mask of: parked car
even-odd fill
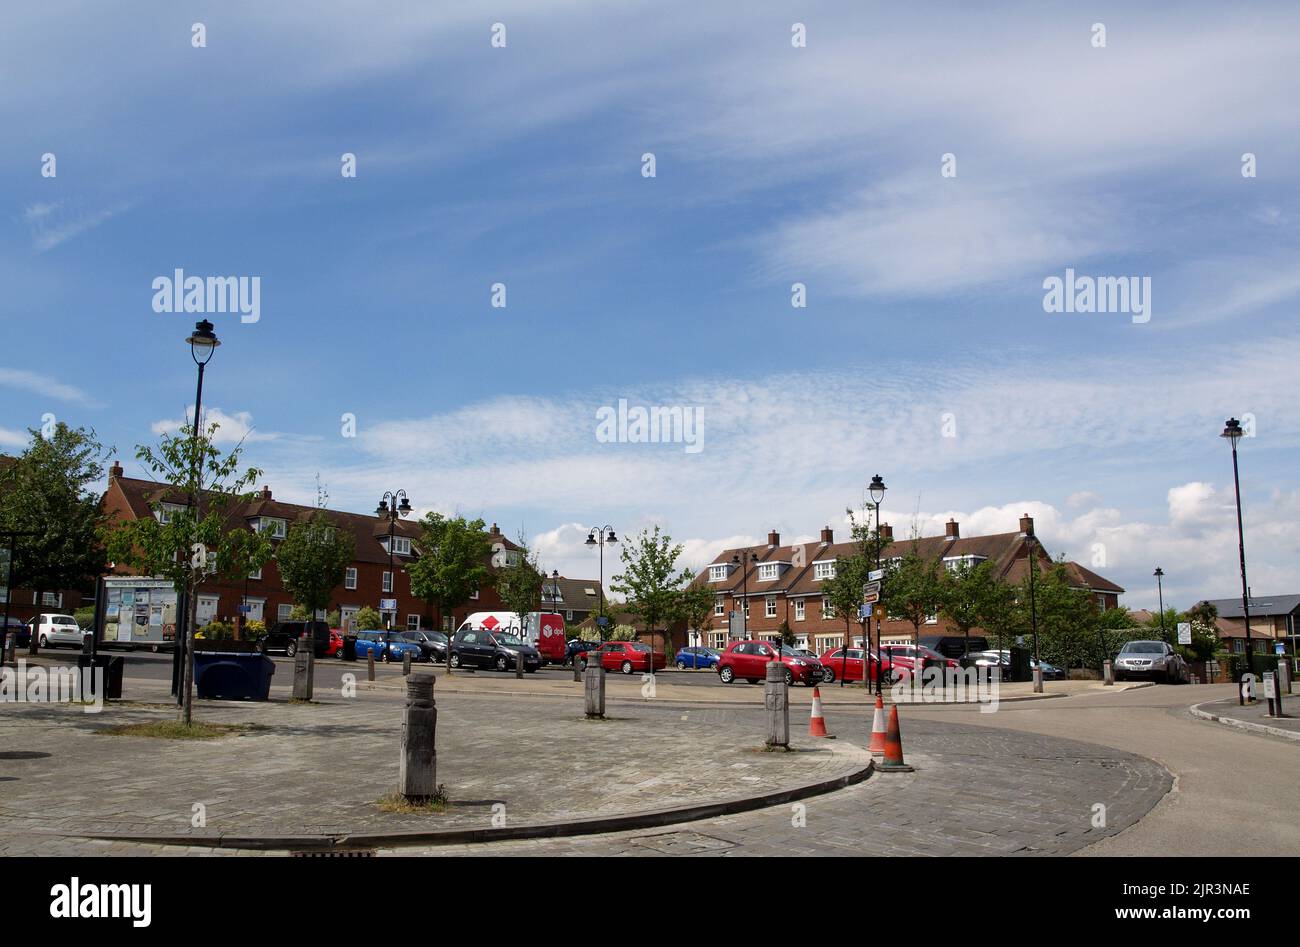
[[[330,642],[325,656],[330,657],[341,656],[343,644],[343,635],[341,629],[332,628],[330,631]]]
[[[1067,676],[1066,670],[1053,665],[1047,662],[1036,662],[1031,659],[1031,667],[1041,665],[1043,678],[1049,680],[1065,680]]]
[[[422,656],[419,644],[406,639],[403,632],[380,630],[361,630],[356,633],[356,652],[358,660],[366,660],[372,652],[376,661],[381,662],[402,660],[404,654],[410,653],[413,661],[421,660]]]
[[[700,647],[683,647],[677,651],[674,661],[675,665],[678,669],[709,669],[716,665],[720,656],[720,652],[712,648]]]
[[[443,632],[430,630],[400,631],[401,638],[416,645],[420,650],[421,659],[438,663],[446,662],[448,638]]]
[[[888,679],[890,665],[886,662],[881,662],[878,655],[873,651],[867,655],[861,648],[851,648],[846,652],[841,648],[827,650],[819,659],[822,669],[822,682],[829,683],[842,679],[848,682],[863,681],[864,665],[869,665],[871,680],[876,681],[882,669],[882,665]]]
[[[598,656],[602,666],[607,671],[620,671],[625,674],[631,674],[638,671],[644,673],[664,668],[666,664],[665,652],[652,650],[649,645],[638,641],[611,641],[603,643],[597,651],[580,653],[577,657],[580,667],[585,669],[588,661]]]
[[[602,641],[582,640],[574,638],[568,641],[566,647],[566,654],[563,663],[565,667],[571,667],[572,663],[576,656],[584,652],[597,650],[602,646]]]
[[[29,647],[31,630],[28,624],[13,615],[8,618],[6,643],[11,638],[17,638],[14,647]],[[0,612],[0,621],[4,620],[2,612]]]
[[[452,638],[450,663],[453,668],[468,667],[490,668],[499,671],[514,670],[518,656],[522,655],[525,672],[532,673],[541,668],[542,660],[536,648],[526,644],[521,638],[509,632],[462,629]]]
[[[976,667],[989,667],[1000,666],[1003,680],[1009,679],[1010,673],[1010,652],[1006,650],[990,650],[973,653],[968,656]],[[1044,680],[1065,680],[1067,676],[1066,671],[1047,662],[1041,662]],[[1030,658],[1031,669],[1038,664],[1034,659]]]
[[[970,636],[960,635],[932,635],[921,637],[919,642],[921,646],[948,658],[960,659],[964,654],[991,650],[989,644],[985,636],[975,635]]]
[[[778,656],[772,643],[765,641],[750,640],[734,642],[720,656],[716,669],[722,683],[729,684],[739,677],[753,684],[765,679],[767,664]],[[785,666],[785,678],[788,685],[800,683],[810,687],[822,682],[823,668],[818,659],[800,656],[793,648],[782,647],[778,658]]]
[[[305,634],[310,633],[313,639],[315,656],[319,658],[327,655],[330,645],[331,630],[325,621],[311,621],[291,620],[274,623],[260,643],[261,653],[280,652],[291,657],[296,654],[300,638]]]
[[[381,630],[360,630],[355,633],[356,639],[355,647],[358,660],[366,660],[373,651],[376,661],[383,661],[387,650],[387,644],[384,638],[385,632]]]
[[[886,663],[890,666],[889,680],[893,680],[900,671],[906,671],[910,674],[915,673],[918,650],[916,645],[883,645],[881,650],[884,654]],[[926,666],[938,666],[948,668],[959,668],[960,664],[956,659],[950,658],[923,646],[919,650],[921,660],[926,662]]]
[[[40,647],[72,646],[79,649],[83,647],[84,637],[89,632],[83,632],[74,617],[70,615],[50,613],[42,613],[29,621],[30,630],[28,635],[35,634]]]
[[[492,612],[475,612],[466,617],[456,631],[477,631],[509,634],[521,638],[524,644],[535,649],[544,662],[563,663],[567,655],[567,650],[564,637],[565,623],[562,615],[552,612],[528,612],[521,629],[519,615],[512,612],[496,611]]]
[[[1117,655],[1113,668],[1115,680],[1142,679],[1152,679],[1171,684],[1190,683],[1190,671],[1184,659],[1167,642],[1150,640],[1136,640],[1125,643]]]

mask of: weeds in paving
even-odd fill
[[[249,724],[216,724],[197,722],[187,725],[179,721],[170,720],[145,723],[124,724],[96,729],[97,734],[116,736],[135,736],[159,739],[184,740],[201,740],[216,739],[233,733],[249,731],[255,728]]]
[[[441,813],[447,810],[451,804],[444,785],[440,784],[435,794],[422,802],[413,802],[401,794],[396,792],[386,795],[377,800],[376,804],[381,811],[394,814]]]

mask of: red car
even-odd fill
[[[330,629],[328,647],[325,653],[326,657],[340,656],[343,646],[343,637],[340,629]]]
[[[830,683],[841,679],[847,682],[863,681],[864,664],[869,665],[871,680],[876,681],[880,673],[881,663],[877,654],[873,652],[864,661],[864,651],[859,648],[849,648],[846,655],[843,649],[838,648],[825,651],[819,659],[822,666],[822,683]],[[890,664],[887,659],[884,663],[886,680],[890,680]]]
[[[649,645],[636,641],[610,641],[604,643],[595,654],[599,655],[602,667],[607,671],[620,671],[625,674],[631,674],[638,671],[644,673],[649,672],[653,661],[653,670],[663,669],[666,665],[665,652],[652,650]],[[586,669],[589,651],[578,652],[577,659],[581,668]]]
[[[722,683],[730,684],[737,678],[742,678],[753,684],[765,679],[767,666],[776,656],[774,645],[766,641],[749,640],[734,642],[721,655],[716,666],[716,670]],[[813,686],[822,682],[823,666],[817,659],[797,654],[792,648],[782,647],[779,660],[785,665],[785,677],[787,685],[801,683],[807,686]]]
[[[910,673],[915,673],[917,647],[913,645],[902,645],[894,646],[884,645],[881,649],[884,654],[887,667],[892,662],[892,666],[900,670],[906,670]],[[920,647],[921,656],[928,666],[935,666],[949,668],[960,668],[959,662],[938,653],[926,647]]]

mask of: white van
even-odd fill
[[[545,663],[563,664],[566,652],[565,625],[563,617],[557,613],[529,612],[526,617],[526,624],[521,634],[518,615],[512,612],[495,611],[491,612],[478,612],[468,615],[456,631],[473,630],[501,631],[519,636],[538,651]]]

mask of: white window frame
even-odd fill
[[[801,598],[795,600],[795,621],[804,621],[806,617],[806,600]]]
[[[773,618],[777,617],[777,596],[773,595],[768,595],[765,599],[765,618]]]
[[[291,620],[292,611],[294,607],[292,603],[280,603],[277,607],[277,622],[283,622]]]
[[[714,612],[712,613],[716,616],[721,616],[725,614],[725,603],[723,597],[719,596],[715,598]]]
[[[259,517],[258,522],[258,533],[268,533],[272,539],[284,539],[287,534],[287,524],[285,520],[279,518],[269,517]]]
[[[836,574],[836,564],[837,560],[814,561],[814,579],[820,581],[834,579]]]
[[[771,563],[761,563],[758,568],[758,581],[770,581],[778,579],[780,574],[780,563],[773,562]]]
[[[725,564],[720,564],[710,565],[709,570],[709,582],[725,580],[729,574],[729,565]]]
[[[356,567],[346,567],[344,587],[348,590],[357,590],[358,571]]]
[[[408,614],[406,631],[417,631],[421,630],[421,616],[417,614]],[[414,625],[411,624],[414,619]]]
[[[179,504],[167,502],[162,502],[159,507],[156,514],[158,519],[161,524],[165,525],[169,523],[172,513],[187,510],[188,506],[185,504]]]
[[[829,596],[822,596],[822,618],[825,620],[830,620],[835,618],[835,612],[830,600]]]
[[[260,566],[258,569],[252,572],[248,576],[248,580],[259,581],[262,579],[262,569]]]
[[[393,591],[393,573],[388,571],[384,571],[382,581],[382,591],[391,594]]]
[[[411,553],[411,541],[408,537],[393,536],[393,547],[392,551],[394,555],[405,555],[409,556]],[[386,537],[384,543],[385,551],[387,551],[388,542]]]
[[[63,592],[43,592],[41,606],[44,607],[48,606],[62,609],[63,605]],[[33,599],[36,595],[33,591]]]

